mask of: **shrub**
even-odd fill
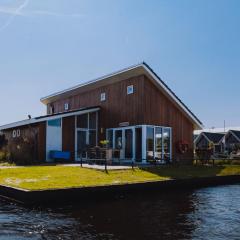
[[[10,162],[12,162],[18,165],[30,165],[35,164],[38,162],[37,159],[37,147],[36,149],[37,144],[34,136],[26,138],[22,137],[21,137],[14,139],[10,142],[9,142],[7,147],[8,151],[10,154],[9,158]]]

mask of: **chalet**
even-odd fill
[[[240,131],[234,130],[229,130],[226,134],[224,140],[223,140],[225,148],[225,150],[229,153],[230,153],[238,146],[239,149],[240,147]]]
[[[152,159],[164,161],[191,161],[193,157],[193,130],[202,129],[202,123],[145,62],[85,83],[50,95],[40,100],[46,107],[46,115],[6,125],[0,127],[0,131],[6,136],[11,154],[16,155],[23,147],[35,161],[52,161],[51,152],[56,151],[68,152],[72,161],[77,161],[88,158],[87,147],[92,148],[100,145],[100,141],[107,140],[108,148],[118,150],[119,154],[112,157],[121,159],[122,163],[131,161],[146,163]]]
[[[225,135],[224,133],[205,132],[201,132],[195,139],[194,141],[195,149],[208,149],[211,143],[214,146],[213,151],[215,153],[220,153],[222,152],[224,147],[223,146],[223,139]]]

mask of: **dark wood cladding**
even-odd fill
[[[71,160],[74,161],[75,153],[75,117],[73,116],[69,117],[67,117],[63,118],[62,123],[62,150],[65,151],[70,151],[71,153]]]
[[[136,124],[142,124],[143,120],[142,107],[141,100],[143,96],[143,91],[144,75],[132,78],[119,82],[112,84],[86,92],[52,103],[54,107],[55,113],[64,112],[64,103],[69,103],[70,109],[68,110],[73,110],[86,107],[100,106],[101,108],[100,116],[101,127],[106,128],[117,127],[122,122],[129,122],[131,125]],[[127,86],[134,85],[134,94],[127,95]],[[104,92],[106,93],[106,101],[100,102],[100,94]],[[48,114],[49,112],[49,105],[48,107]]]
[[[118,127],[120,122],[129,122],[130,125],[146,124],[172,127],[173,141],[173,157],[176,159],[193,159],[193,124],[178,107],[155,86],[144,74],[139,76],[124,80],[95,89],[51,103],[54,108],[55,113],[64,112],[64,104],[69,102],[70,110],[73,110],[86,107],[100,106],[101,110],[99,114],[99,129],[101,129],[100,134],[100,140],[105,138],[106,128]],[[72,132],[71,127],[74,129],[73,120],[65,119],[63,126],[63,150],[74,150],[75,133]],[[190,145],[188,153],[184,155],[178,154],[177,143],[182,140],[187,141]],[[127,86],[132,85],[134,86],[134,93],[127,96]],[[102,102],[100,100],[100,95],[102,92],[106,92],[106,101]],[[48,104],[48,114],[50,110]]]
[[[184,115],[182,111],[177,108],[174,103],[167,98],[150,80],[145,77],[144,82],[144,91],[143,106],[142,106],[144,118],[144,123],[147,124],[160,125],[170,127],[172,127],[173,147],[173,158],[181,160],[186,159],[193,159],[193,133],[194,129],[193,125],[188,118]],[[178,142],[183,140],[189,142],[189,149],[187,153],[183,155],[178,154]]]
[[[46,158],[46,122],[42,122],[38,124],[38,161],[43,162],[45,162]]]

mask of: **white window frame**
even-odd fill
[[[13,130],[12,135],[13,138],[16,138],[17,136],[17,131],[15,130]]]
[[[101,102],[106,101],[106,93],[104,92],[103,91],[100,95],[100,100]]]
[[[69,103],[65,103],[64,106],[64,110],[67,111],[69,110]]]
[[[134,92],[134,86],[133,85],[129,85],[128,87],[127,85],[127,95],[133,94]]]
[[[80,160],[77,155],[77,135],[78,131],[86,131],[86,143],[89,144],[89,134],[90,136],[89,132],[92,130],[96,131],[96,146],[98,146],[98,132],[99,128],[98,123],[99,116],[98,115],[98,111],[92,111],[94,112],[90,112],[81,114],[76,114],[75,117],[75,162],[79,162]],[[86,114],[88,115],[88,121],[87,128],[78,128],[77,125],[77,117],[81,115],[83,115]],[[92,113],[96,113],[96,128],[94,129],[90,128],[90,114]]]
[[[140,127],[141,129],[142,127],[142,163],[148,164],[147,163],[147,148],[146,143],[147,131],[147,127],[152,127],[154,130],[154,147],[153,151],[154,157],[155,159],[156,146],[155,129],[158,127],[162,129],[162,135],[164,131],[164,129],[169,129],[170,139],[170,161],[172,161],[172,129],[173,128],[169,127],[154,125],[136,125],[134,126],[122,127],[114,128],[110,128],[106,129],[106,136],[108,140],[108,131],[113,130],[113,144],[112,148],[115,149],[115,133],[117,130],[121,130],[132,129],[133,133],[133,161],[136,161],[136,154],[135,150],[136,150],[135,134],[135,129]],[[125,145],[125,131],[122,131],[122,143],[124,147]],[[164,136],[162,136],[162,158],[163,160],[164,152],[164,146],[163,142],[164,140]]]
[[[16,134],[17,137],[20,137],[21,135],[21,130],[19,129],[17,129]]]

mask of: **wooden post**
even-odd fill
[[[81,166],[82,168],[83,161],[82,156],[82,152],[80,155]]]
[[[105,157],[105,172],[108,173],[107,168],[107,159]]]

